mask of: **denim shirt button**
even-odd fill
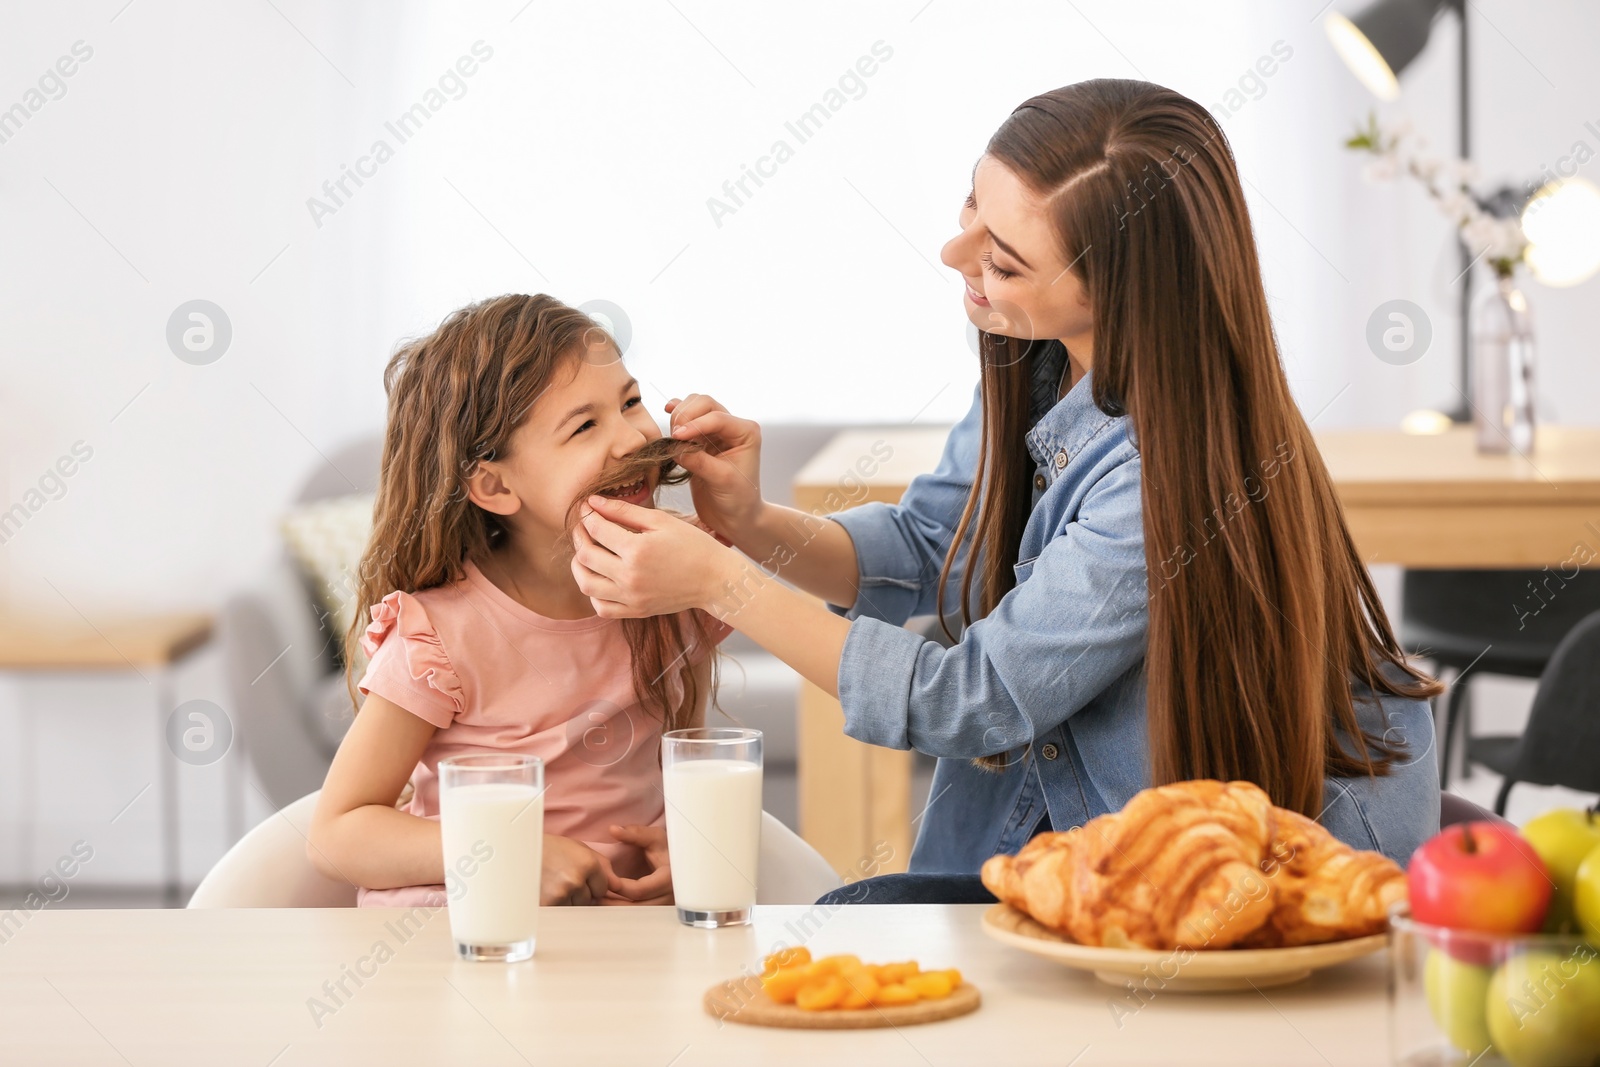
[[[1053,743],[1047,743],[1041,747],[1041,756],[1048,761],[1053,761],[1059,756],[1059,748]]]
[[[1066,450],[1059,450],[1054,457],[1054,464],[1057,470],[1063,469],[1067,465],[1068,457]]]
[[[1044,473],[1037,473],[1034,480],[1034,485],[1037,490],[1044,490],[1046,487],[1046,479]]]

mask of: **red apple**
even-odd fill
[[[1553,885],[1545,865],[1535,850],[1514,828],[1497,823],[1482,821],[1452,825],[1427,841],[1413,854],[1408,867],[1408,890],[1412,917],[1418,922],[1450,928],[1502,934],[1533,933],[1542,928]]]

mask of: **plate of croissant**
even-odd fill
[[[982,929],[995,939],[1123,986],[1131,979],[1151,991],[1225,991],[1281,985],[1306,978],[1313,970],[1365,956],[1386,946],[1389,909],[1406,900],[1406,878],[1400,866],[1379,853],[1353,849],[1306,816],[1273,805],[1265,792],[1251,782],[1195,780],[1147,789],[1135,795],[1119,812],[1102,815],[1071,831],[1039,833],[1014,856],[996,855],[982,865],[982,883],[1001,901],[983,915]]]

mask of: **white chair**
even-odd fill
[[[758,860],[757,904],[797,904],[810,905],[823,895],[842,886],[842,881],[821,855],[801,837],[770,813],[763,811],[760,848]]]
[[[306,853],[311,820],[320,790],[296,800],[251,829],[209,871],[188,902],[188,908],[246,908],[355,907],[358,888],[346,882],[326,877],[311,863]]]
[[[188,908],[240,908],[355,907],[357,887],[327,877],[315,868],[305,853],[311,818],[320,790],[298,799],[248,832],[209,871],[189,901]],[[818,852],[772,815],[763,811],[757,894],[758,904],[809,904],[843,883]]]

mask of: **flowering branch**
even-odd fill
[[[1462,239],[1477,259],[1484,256],[1499,277],[1511,277],[1517,263],[1522,261],[1528,243],[1517,218],[1498,218],[1486,211],[1469,184],[1478,174],[1470,161],[1455,159],[1444,160],[1427,152],[1426,138],[1413,132],[1408,119],[1382,124],[1369,112],[1367,123],[1344,143],[1348,149],[1367,152],[1376,157],[1363,167],[1363,177],[1372,182],[1391,180],[1403,171],[1419,181],[1440,211],[1459,231]]]

